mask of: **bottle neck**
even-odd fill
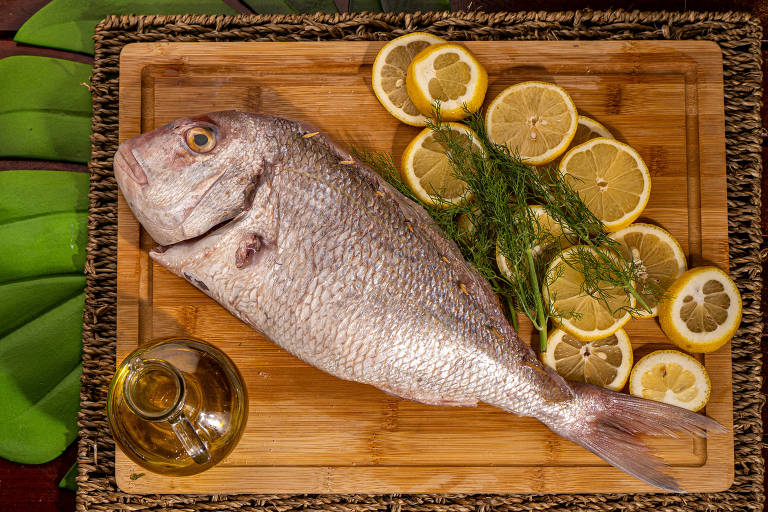
[[[184,379],[179,370],[165,360],[159,359],[144,359],[138,356],[132,359],[129,364],[129,372],[124,382],[124,395],[127,404],[134,414],[147,421],[156,422],[168,421],[179,414],[183,408],[186,395],[186,388]]]

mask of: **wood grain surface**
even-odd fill
[[[143,471],[119,452],[116,461],[117,482],[124,491],[139,493],[171,492],[212,493],[243,492],[600,492],[648,491],[652,488],[615,469],[597,457],[555,435],[534,419],[516,417],[484,405],[474,409],[432,407],[394,398],[370,387],[333,378],[290,356],[240,322],[199,291],[150,261],[146,253],[155,244],[142,230],[121,197],[119,205],[118,276],[118,361],[139,344],[160,336],[191,335],[210,341],[228,353],[244,373],[250,396],[250,421],[240,445],[220,466],[195,477],[171,478],[150,474],[132,481],[129,475]],[[580,112],[600,120],[620,139],[635,147],[647,162],[653,178],[652,196],[643,218],[667,228],[680,241],[692,266],[707,263],[728,267],[721,55],[716,44],[703,42],[467,42],[489,74],[489,100],[510,84],[532,79],[557,82],[570,92]],[[183,116],[230,108],[267,112],[309,121],[337,141],[392,152],[396,160],[417,129],[398,123],[377,103],[370,86],[370,67],[382,42],[325,42],[319,43],[161,43],[128,45],[122,52],[120,70],[120,140],[124,140]],[[699,492],[725,490],[733,479],[732,434],[707,439],[651,439],[686,490]],[[732,429],[731,366],[728,346],[702,359],[712,377],[713,395],[706,413]],[[627,327],[638,357],[668,344],[655,320],[633,320]],[[521,336],[529,338],[530,328],[521,328]]]

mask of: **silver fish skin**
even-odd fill
[[[481,401],[517,415],[535,417],[558,434],[582,446],[630,474],[665,490],[682,491],[675,479],[665,473],[666,464],[648,451],[639,434],[668,435],[679,432],[705,436],[707,431],[724,431],[716,421],[683,409],[565,380],[540,363],[532,349],[513,331],[487,281],[465,262],[455,244],[446,239],[423,208],[407,199],[374,172],[307,125],[283,118],[236,111],[224,111],[180,120],[122,143],[114,159],[114,171],[121,191],[144,228],[162,246],[149,253],[157,262],[203,291],[238,318],[302,360],[337,377],[374,386],[393,395],[431,405],[473,406]],[[200,153],[190,137],[193,129],[202,130],[215,141],[214,148]]]

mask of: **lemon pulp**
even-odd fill
[[[408,69],[406,80],[407,91],[415,106],[424,115],[431,116],[436,101],[440,103],[440,114],[443,120],[451,121],[460,120],[466,116],[464,105],[471,111],[476,111],[481,107],[487,88],[487,73],[471,52],[461,45],[453,43],[445,43],[428,47],[414,57]]]
[[[725,272],[716,267],[698,267],[683,273],[669,288],[668,295],[659,305],[659,318],[662,328],[673,343],[690,352],[713,352],[728,342],[740,325],[742,309],[740,294],[735,284]]]

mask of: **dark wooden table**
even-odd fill
[[[0,512],[43,512],[72,511],[75,507],[75,493],[57,488],[58,483],[76,460],[76,452],[74,444],[62,455],[49,463],[40,465],[23,465],[0,459]],[[750,12],[762,20],[764,34],[768,34],[768,2],[761,0],[731,0],[725,5],[721,0],[641,0],[628,2],[605,0],[584,1],[550,0],[473,0],[473,4],[489,11],[508,10],[512,11],[531,10],[559,11],[583,8],[602,9],[617,8],[651,10],[683,10],[687,9],[720,11],[726,9]],[[0,58],[21,54],[43,55],[70,59],[88,63],[93,62],[90,57],[63,51],[51,50],[15,44],[12,40],[16,31],[31,15],[48,2],[48,0],[0,0]],[[0,160],[0,169],[65,169],[85,172],[86,168],[82,165],[35,161]],[[240,0],[223,0],[241,12],[251,12]],[[768,207],[764,206],[762,212],[762,232],[768,232]],[[451,9],[458,10],[467,5],[469,0],[451,0]],[[767,126],[768,106],[764,93],[762,110],[763,126]],[[763,365],[764,393],[768,388],[768,365]],[[763,196],[768,198],[768,179],[764,174],[762,185]],[[763,293],[763,311],[768,311],[768,286]],[[764,134],[763,151],[763,162],[768,161],[768,145]],[[768,340],[764,333],[762,351],[765,359],[768,354]],[[768,43],[763,42],[763,59],[768,62]],[[768,424],[768,408],[762,412],[764,425]],[[343,9],[349,2],[345,0],[336,0],[336,4]],[[763,267],[763,275],[767,276],[768,264]],[[764,76],[768,76],[768,67],[764,66]],[[764,450],[764,456],[768,456],[768,450]]]

